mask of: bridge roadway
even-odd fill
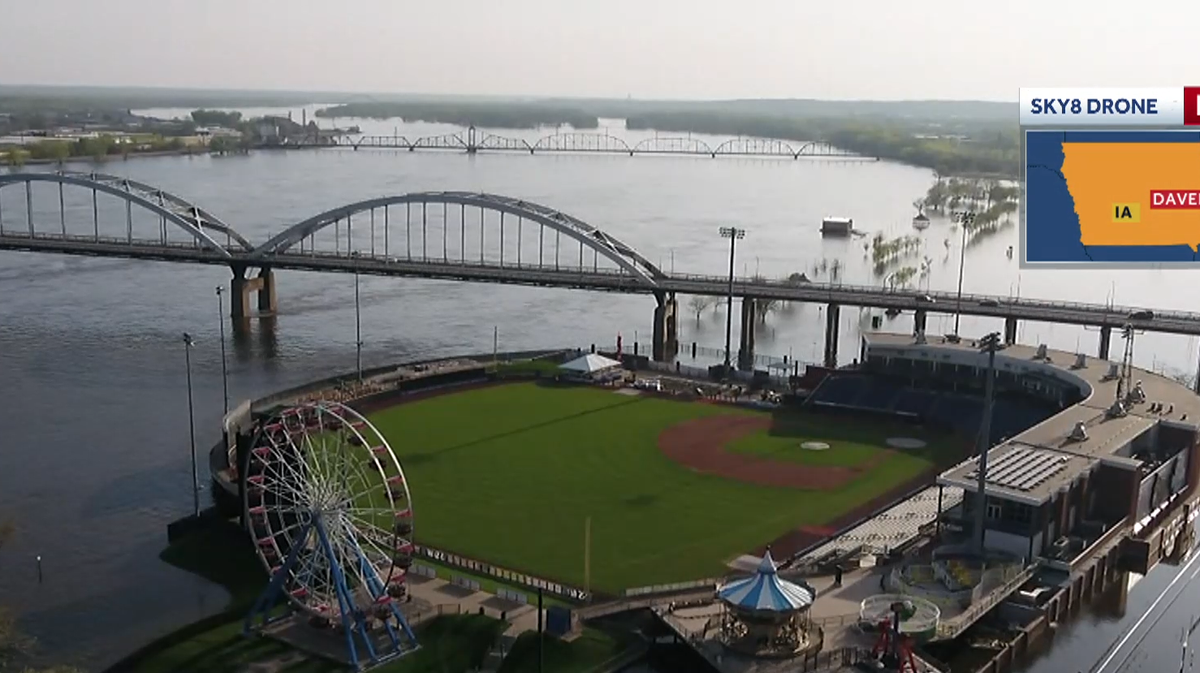
[[[257,257],[249,252],[232,251],[232,257],[189,243],[163,244],[102,237],[20,233],[9,230],[0,235],[0,249],[232,266],[238,262],[250,267],[378,275],[569,288],[637,294],[667,293],[723,297],[729,293],[729,277],[665,273],[657,278],[655,288],[640,279],[621,272],[525,264],[488,264],[361,255],[357,258],[325,252],[286,252]],[[732,294],[741,298],[785,300],[841,306],[869,307],[927,313],[948,313],[1097,327],[1110,329],[1132,324],[1136,329],[1183,335],[1200,335],[1200,313],[1154,310],[1151,319],[1130,319],[1143,308],[987,295],[963,294],[960,301],[954,292],[891,290],[879,287],[763,279],[734,278]]]

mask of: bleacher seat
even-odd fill
[[[893,407],[894,412],[905,414],[910,414],[925,417],[939,396],[936,392],[927,390],[907,388],[900,392]]]
[[[820,385],[810,398],[814,403],[843,406],[852,406],[863,391],[869,379],[865,376],[857,375],[831,375]]]
[[[888,379],[878,378],[868,382],[863,393],[856,399],[856,406],[863,408],[885,411],[891,411],[896,399],[900,394],[903,387]]]
[[[908,387],[893,379],[858,373],[848,374],[838,373],[827,377],[809,397],[810,403],[848,408],[866,409],[918,416],[931,424],[951,429],[967,437],[975,437],[982,421],[984,406],[982,396]],[[993,444],[1022,432],[1052,415],[1056,410],[1051,404],[1018,397],[998,397],[995,404],[991,428],[991,440]]]

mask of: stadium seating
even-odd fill
[[[849,374],[847,375],[834,375],[826,378],[811,395],[810,399],[813,403],[834,406],[854,407],[858,398],[863,392],[870,380],[866,375]]]
[[[891,410],[895,402],[905,387],[890,380],[882,378],[875,378],[867,381],[864,391],[855,402],[858,406],[871,409],[884,410]]]
[[[839,373],[826,378],[807,399],[814,406],[833,407],[899,414],[909,417],[917,417],[930,424],[948,428],[969,437],[974,437],[978,431],[983,417],[984,405],[981,397],[969,394],[910,387],[891,379],[860,373]],[[1053,405],[1030,398],[1002,396],[995,401],[991,430],[991,441],[995,443],[1017,434],[1049,417],[1057,410]]]
[[[901,414],[908,414],[925,417],[933,405],[940,396],[938,392],[920,389],[907,388],[900,391],[893,406],[894,411]]]

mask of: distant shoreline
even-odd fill
[[[138,158],[154,158],[176,156],[219,156],[246,155],[259,151],[292,151],[303,150],[308,151],[328,149],[339,150],[347,150],[349,146],[332,145],[327,147],[292,147],[284,146],[262,146],[236,152],[222,152],[206,150],[165,150],[142,152],[132,152],[126,155],[106,155],[101,159],[85,156],[70,157],[65,159],[47,158],[26,158],[21,166],[40,166],[71,163],[75,164],[88,162],[100,165],[118,161],[126,161]],[[1019,177],[996,172],[962,172],[960,173],[939,173],[940,178],[955,178],[965,180],[1017,181]],[[874,157],[880,161],[938,172],[931,167],[889,157]],[[19,170],[20,166],[7,165],[9,170]],[[7,164],[0,164],[1,168]]]
[[[102,158],[83,156],[68,157],[63,159],[53,158],[26,158],[21,166],[76,163],[89,162],[99,164],[104,164],[117,161],[125,161],[137,158],[149,158],[173,156],[207,156],[218,155],[222,153],[208,150],[199,151],[183,149],[184,150],[161,150],[145,152],[132,152],[125,154],[106,155]],[[21,168],[10,164],[8,168]],[[20,150],[20,145],[14,147]]]

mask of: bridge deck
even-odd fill
[[[516,284],[646,294],[656,292],[723,297],[730,291],[727,277],[684,274],[664,274],[650,283],[622,271],[523,263],[498,264],[361,255],[354,259],[345,253],[315,252],[288,252],[260,255],[242,251],[220,252],[190,244],[75,235],[35,234],[7,230],[0,234],[0,249],[51,253],[209,264],[241,264],[252,267],[362,274]],[[1130,320],[1141,308],[986,295],[964,295],[960,302],[954,293],[898,291],[877,287],[819,283],[797,283],[781,279],[735,278],[733,296],[843,305],[969,315],[1116,328],[1130,322],[1139,330],[1200,336],[1200,313],[1155,310],[1151,319]]]

